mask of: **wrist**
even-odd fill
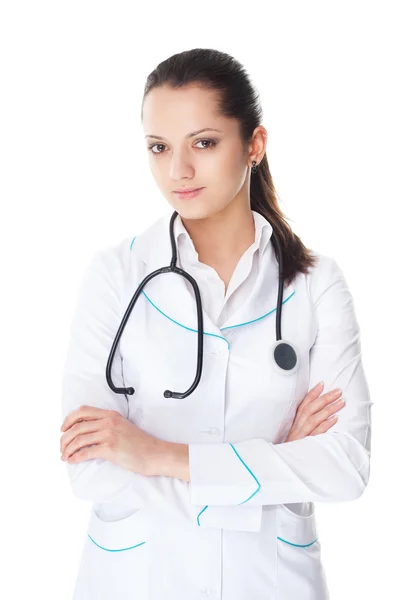
[[[175,477],[190,482],[188,444],[175,443],[162,440],[158,440],[153,454],[152,475],[156,475],[170,477]]]

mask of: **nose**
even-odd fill
[[[194,174],[194,169],[193,165],[186,154],[182,152],[178,153],[175,153],[172,157],[170,165],[170,174],[171,180],[180,181],[186,178],[192,178]],[[178,185],[175,187],[179,187]]]

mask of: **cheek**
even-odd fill
[[[153,177],[158,187],[162,190],[166,188],[166,178],[164,174],[163,173],[163,169],[155,164],[154,161],[150,161],[150,170]]]
[[[204,174],[205,185],[208,185],[208,192],[217,199],[219,203],[225,204],[230,202],[238,193],[244,185],[246,178],[246,163],[243,157],[231,151],[217,157],[219,159],[210,159],[205,173]]]
[[[233,195],[237,194],[244,184],[246,179],[247,167],[246,159],[243,155],[243,153],[236,149],[230,152],[226,158],[225,164],[223,168],[227,182],[229,181],[230,190]]]

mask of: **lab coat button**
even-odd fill
[[[219,429],[215,427],[210,427],[208,431],[209,431],[210,435],[220,435],[220,431]]]
[[[218,347],[216,347],[212,352],[214,355],[221,356],[225,355],[227,349],[220,346]]]
[[[210,588],[203,588],[201,591],[202,595],[206,597],[212,598],[215,594],[215,590],[214,590]]]
[[[205,433],[209,435],[220,435],[220,429],[219,429],[215,427],[209,427],[211,428],[207,428],[200,431],[203,433]]]

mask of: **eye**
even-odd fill
[[[203,150],[212,148],[216,146],[217,142],[216,140],[208,139],[202,139],[195,143],[197,144],[203,142],[205,142],[210,145],[198,149],[203,149]],[[164,151],[159,152],[153,151],[154,146],[155,147],[164,147],[165,145],[160,143],[156,143],[149,146],[148,145],[148,149],[151,153],[156,154],[162,154],[163,152]]]
[[[152,148],[158,146],[156,147],[164,146],[163,144],[158,143],[154,144],[150,146],[148,146],[148,150],[154,154],[160,154],[160,152],[153,152]]]
[[[195,143],[206,142],[210,145],[205,148],[203,147],[205,149],[210,148],[216,145],[216,141],[215,140],[203,139]]]

